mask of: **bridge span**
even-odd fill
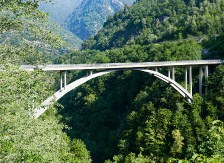
[[[196,60],[192,61],[188,60],[186,61],[173,61],[153,62],[131,63],[116,63],[82,64],[58,64],[36,65],[37,66],[31,65],[21,65],[20,69],[27,71],[33,71],[37,69],[45,71],[60,71],[60,89],[51,96],[44,101],[39,108],[34,109],[33,115],[36,119],[43,114],[49,107],[52,104],[57,101],[67,93],[90,80],[113,72],[124,70],[132,70],[144,72],[157,78],[165,82],[172,87],[191,103],[193,99],[192,91],[193,87],[192,67],[199,68],[199,87],[198,85],[200,95],[207,92],[206,82],[209,75],[209,66],[214,66],[219,65],[224,63],[224,60]],[[89,72],[86,76],[80,78],[67,85],[67,71],[73,71],[75,70],[85,70]],[[183,67],[185,71],[184,72],[184,86],[176,82],[175,77],[175,67]],[[167,68],[167,74],[163,74],[159,72],[160,68]],[[203,85],[205,86],[203,91]]]
[[[187,60],[183,61],[171,61],[151,62],[145,62],[137,63],[133,62],[129,63],[106,63],[86,64],[53,64],[39,65],[33,66],[35,65],[21,65],[20,68],[27,71],[32,71],[36,69],[40,69],[44,71],[59,71],[78,70],[93,70],[112,69],[124,69],[143,68],[147,68],[166,67],[187,66],[194,66],[213,65],[222,64],[224,61],[222,60]]]

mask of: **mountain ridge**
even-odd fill
[[[67,19],[65,24],[68,29],[83,40],[84,40],[88,38],[92,35],[93,35],[102,28],[104,22],[105,22],[109,15],[113,15],[116,12],[121,9],[126,5],[130,5],[136,0],[83,0],[79,7],[75,8],[73,12]]]
[[[52,2],[40,2],[39,4],[39,8],[43,11],[49,13],[50,19],[54,22],[55,22],[59,25],[63,26],[65,21],[70,14],[72,13],[75,8],[79,6],[82,1],[82,0],[55,0]]]

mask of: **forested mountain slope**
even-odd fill
[[[224,162],[223,150],[224,144],[224,97],[224,65],[216,67],[210,69],[211,74],[207,84],[203,86],[208,88],[210,94],[204,94],[202,98],[198,94],[198,69],[193,67],[194,84],[194,101],[191,105],[167,84],[147,74],[129,71],[115,73],[95,79],[75,90],[61,100],[64,108],[59,110],[61,121],[71,126],[73,130],[67,130],[68,135],[82,139],[89,149],[94,162],[120,163],[140,162],[144,163],[153,162],[201,162]],[[208,1],[193,1],[173,0],[165,1],[140,0],[135,4],[117,13],[107,21],[97,35],[87,40],[83,46],[85,50],[61,57],[56,63],[93,63],[116,62],[142,62],[146,61],[191,60],[210,58],[224,58],[223,26],[224,16],[222,11],[224,10],[224,0]],[[176,80],[183,85],[183,77],[184,69],[178,68],[176,72]],[[84,73],[70,73],[72,80],[84,75]],[[160,72],[166,74],[167,70],[161,69]]]
[[[28,64],[34,64],[50,62],[48,56],[53,53],[56,48],[63,47],[60,37],[50,30],[48,20],[45,13],[38,10],[38,1],[28,0],[24,1],[18,0],[12,0],[8,1],[0,1],[0,76],[0,158],[0,162],[25,162],[29,163],[48,162],[92,162],[85,145],[81,140],[75,139],[72,140],[62,131],[66,126],[60,123],[52,114],[35,120],[31,115],[34,108],[40,107],[40,103],[52,93],[54,88],[54,75],[49,74],[39,71],[27,72],[19,70],[19,64],[27,63]]]
[[[187,1],[181,0],[140,0],[132,6],[128,7],[109,18],[103,29],[94,37],[86,41],[84,45],[85,50],[77,51],[61,56],[53,61],[51,56],[55,57],[59,49],[66,46],[62,38],[52,30],[45,13],[38,10],[38,1],[29,0],[25,1],[17,0],[0,1],[0,95],[0,162],[75,162],[87,163],[91,162],[98,163],[104,162],[109,163],[136,163],[167,162],[171,163],[180,162],[214,162],[220,163],[224,161],[224,65],[209,68],[210,75],[203,88],[208,88],[208,94],[198,95],[198,69],[193,66],[193,103],[189,103],[177,92],[166,83],[146,73],[136,71],[119,71],[93,80],[72,91],[60,100],[60,105],[52,106],[45,115],[38,119],[34,119],[30,116],[33,110],[40,106],[40,103],[59,88],[59,74],[42,72],[38,70],[27,72],[19,70],[18,65],[22,64],[67,63],[143,62],[149,61],[190,60],[224,58],[224,43],[223,18],[224,0],[191,0]],[[86,75],[86,71],[68,72],[68,83]],[[184,68],[176,68],[176,81],[184,86]],[[167,74],[167,70],[161,68],[159,72]],[[110,1],[115,3],[120,1]]]
[[[210,1],[206,0],[202,1],[172,0],[167,1],[153,0],[142,0],[137,3],[129,7],[127,5],[124,10],[116,13],[114,17],[110,17],[104,25],[103,29],[99,31],[97,35],[86,41],[83,48],[98,49],[103,50],[112,48],[113,47],[121,47],[125,45],[138,44],[145,45],[150,43],[154,43],[167,40],[171,40],[180,38],[184,38],[197,37],[198,41],[202,41],[210,36],[216,36],[220,34],[224,29],[223,25],[224,20],[223,7],[223,0]]]
[[[82,40],[74,34],[69,31],[69,30],[65,28],[65,22],[67,18],[77,6],[79,6],[82,1],[83,0],[74,0],[76,1],[70,0],[56,0],[52,1],[40,1],[39,4],[39,9],[49,14],[50,20],[55,23],[59,26],[57,29],[51,29],[53,30],[63,38],[67,43],[67,48],[64,49],[79,49],[81,48]]]
[[[66,45],[64,48],[65,51],[71,51],[81,49],[83,41],[78,37],[71,32],[65,28],[60,26],[58,26],[58,27],[54,29],[55,34],[56,33],[65,41]]]
[[[81,4],[78,8],[74,9],[73,13],[69,16],[66,22],[67,25],[66,25],[68,29],[76,35],[83,40],[84,40],[95,34],[98,30],[102,28],[103,23],[105,22],[109,15],[112,15],[119,10],[123,8],[126,4],[128,5],[132,4],[135,0],[83,0]]]

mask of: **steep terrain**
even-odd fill
[[[74,34],[72,33],[64,27],[65,23],[65,22],[67,18],[77,6],[79,6],[82,1],[82,0],[55,0],[51,2],[47,1],[47,3],[45,2],[40,2],[39,5],[39,9],[49,14],[50,20],[55,23],[59,26],[57,29],[54,29],[54,33],[55,32],[64,38],[68,45],[67,49],[79,49],[81,48],[82,40]]]
[[[125,9],[115,14],[114,17],[109,18],[105,24],[103,29],[94,37],[85,42],[85,48],[102,50],[109,49],[113,47],[122,47],[125,45],[138,44],[145,45],[158,42],[171,40],[181,38],[188,38],[193,37],[201,41],[206,39],[206,37],[215,36],[219,35],[224,29],[223,25],[224,19],[224,15],[222,10],[223,6],[223,1],[196,1],[179,0],[175,1],[174,0],[166,1],[140,0],[140,2],[134,5],[129,7],[125,7]]]
[[[191,105],[165,83],[147,74],[129,71],[115,73],[95,79],[75,90],[61,100],[65,108],[58,111],[62,115],[62,121],[72,127],[72,130],[67,130],[68,135],[82,139],[89,149],[94,162],[103,162],[107,159],[106,163],[155,162],[201,162],[223,162],[224,126],[224,86],[224,66],[220,65],[215,69],[209,69],[212,74],[204,87],[208,87],[209,93],[202,97],[198,96],[198,69],[193,68],[194,82],[194,101]],[[211,58],[224,58],[223,26],[224,18],[224,0],[210,1],[163,0],[140,0],[135,4],[122,10],[109,18],[97,35],[85,41],[84,50],[68,56],[64,56],[59,59],[58,63],[139,62],[147,61],[192,60]],[[176,68],[176,80],[182,84],[184,68]],[[73,79],[86,74],[84,73],[72,73]],[[158,72],[166,74],[168,70],[162,69]]]
[[[0,76],[0,123],[0,162],[24,162],[28,163],[47,162],[80,162],[91,163],[91,158],[83,142],[77,139],[70,140],[63,131],[64,125],[60,124],[58,120],[53,115],[49,115],[44,118],[35,119],[31,116],[33,108],[37,108],[44,99],[51,94],[54,86],[54,75],[39,71],[28,72],[20,70],[18,64],[33,64],[52,62],[46,59],[47,55],[54,56],[53,52],[59,48],[63,47],[61,39],[50,30],[48,19],[45,14],[39,11],[37,1],[9,0],[11,1],[0,1]]]
[[[79,6],[82,1],[83,0],[54,0],[51,2],[46,3],[44,2],[40,2],[40,6],[39,8],[43,11],[49,13],[50,17],[52,21],[57,23],[59,25],[64,25],[64,23],[69,15],[70,15],[75,8]]]
[[[168,84],[147,73],[128,70],[109,74],[92,80],[69,93],[59,101],[62,105],[51,106],[47,113],[38,119],[34,119],[29,115],[34,109],[39,107],[41,102],[58,89],[60,80],[59,74],[37,70],[30,72],[20,71],[17,65],[24,64],[36,64],[52,63],[51,57],[56,55],[59,49],[67,48],[57,33],[53,32],[46,15],[38,10],[38,1],[31,0],[27,1],[13,0],[9,1],[0,1],[0,96],[0,125],[0,162],[25,162],[29,163],[38,162],[125,163],[145,163],[154,162],[163,163],[167,162],[171,163],[182,162],[186,163],[197,162],[220,163],[224,162],[224,65],[209,68],[210,75],[203,87],[209,90],[201,97],[198,93],[198,71],[197,67],[192,67],[193,77],[193,103],[189,103]],[[224,59],[224,0],[139,0],[129,8],[128,6],[108,19],[103,28],[96,36],[91,38],[86,41],[82,50],[62,55],[53,62],[58,63],[95,63],[118,62],[132,62],[190,60],[213,58]],[[68,83],[86,75],[85,71],[68,71]],[[175,80],[183,86],[185,68],[177,67],[175,74]],[[160,68],[159,72],[167,74],[166,68]]]
[[[80,6],[76,8],[73,12],[68,18],[66,22],[66,25],[68,29],[83,40],[84,40],[95,34],[98,30],[102,28],[103,24],[107,19],[109,15],[112,15],[119,10],[123,8],[126,4],[128,5],[132,4],[135,0],[83,0]]]

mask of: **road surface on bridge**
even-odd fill
[[[44,71],[59,71],[78,70],[89,70],[116,69],[123,69],[142,68],[146,68],[165,67],[186,66],[213,65],[221,64],[224,63],[224,60],[188,60],[184,61],[171,61],[151,62],[143,62],[137,63],[133,62],[129,63],[106,63],[86,64],[53,64],[39,65],[33,66],[35,65],[22,65],[21,64],[20,69],[28,71],[32,71],[36,69],[40,69]]]

